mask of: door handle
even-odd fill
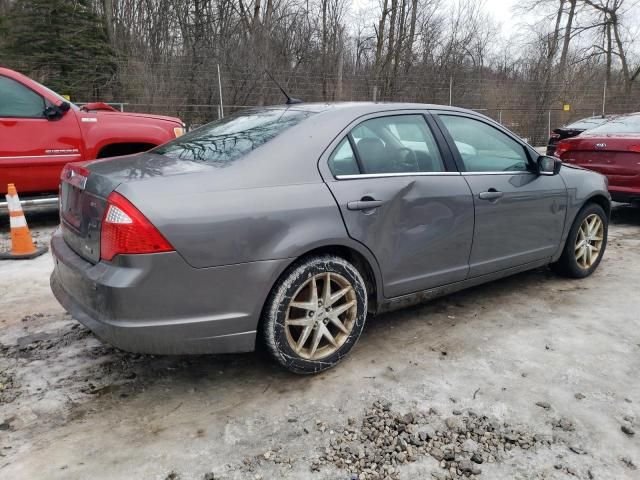
[[[488,191],[479,193],[479,199],[486,200],[496,200],[502,197],[503,197],[504,193],[496,190],[492,188]]]
[[[376,200],[370,199],[364,199],[357,201],[352,201],[347,203],[347,210],[369,210],[374,209],[380,207],[383,203],[383,201]]]

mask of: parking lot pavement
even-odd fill
[[[389,479],[446,478],[447,471],[438,463],[486,479],[631,479],[640,477],[640,295],[640,211],[624,207],[615,209],[607,252],[598,272],[586,280],[566,280],[543,268],[469,290],[427,304],[371,319],[352,355],[336,368],[315,376],[298,377],[278,369],[259,353],[227,356],[167,357],[131,355],[102,344],[58,307],[47,286],[52,262],[49,254],[28,262],[0,262],[0,478],[123,479],[283,478],[350,479],[349,467],[375,464]],[[43,239],[53,230],[52,222],[46,219],[31,224]],[[482,464],[456,461],[471,449],[481,456]],[[450,448],[456,464],[440,456]]]

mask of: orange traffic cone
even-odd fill
[[[47,251],[47,246],[36,247],[33,241],[23,213],[17,192],[14,184],[8,184],[8,192],[6,196],[10,219],[11,236],[12,248],[10,253],[0,253],[0,259],[28,259],[36,257]]]

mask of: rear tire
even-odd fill
[[[262,332],[267,350],[278,363],[292,372],[302,374],[318,373],[334,366],[344,358],[359,339],[366,319],[367,305],[366,285],[358,270],[348,261],[333,255],[310,256],[292,265],[277,282],[268,299],[263,312]]]
[[[608,232],[608,218],[601,206],[594,203],[589,203],[577,214],[568,236],[561,256],[557,262],[552,265],[553,270],[562,275],[572,278],[583,278],[592,274],[597,268],[604,254],[606,248]]]

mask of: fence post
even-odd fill
[[[223,104],[222,90],[221,83],[221,77],[219,64],[217,64],[218,81],[219,85],[220,108],[219,111],[219,118],[223,118],[224,117]]]
[[[449,106],[453,105],[452,104],[452,94],[453,78],[454,77],[450,76],[449,89]]]
[[[374,86],[373,89],[373,102],[376,102],[377,100],[377,86]]]
[[[502,110],[499,110],[499,123],[502,124]]]

